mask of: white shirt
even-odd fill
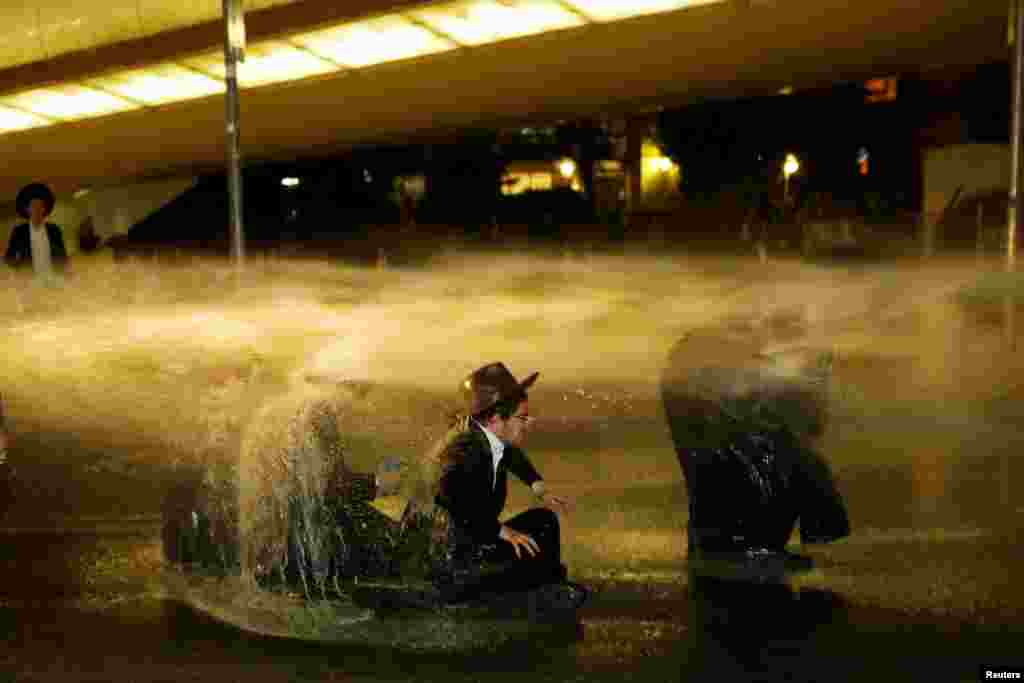
[[[492,488],[496,487],[496,479],[498,466],[503,456],[504,447],[504,443],[483,425],[477,423],[481,428],[491,447],[493,463],[493,473]]]
[[[29,230],[30,234],[32,258],[34,272],[38,279],[49,280],[53,278],[54,273],[51,255],[51,247],[50,242],[45,224],[38,226],[30,224]]]

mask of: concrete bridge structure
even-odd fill
[[[705,98],[757,95],[936,67],[967,66],[1007,57],[1007,3],[1002,0],[946,0],[924,3],[907,0],[628,0],[466,0],[426,3],[413,0],[248,0],[247,7],[248,58],[241,71],[243,153],[248,160],[324,154],[354,145],[445,136],[450,130],[595,116],[628,117]],[[45,179],[60,193],[154,177],[185,176],[224,165],[225,151],[221,2],[215,0],[46,0],[27,7],[0,10],[6,26],[0,57],[0,196],[11,196],[26,179]]]

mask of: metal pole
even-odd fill
[[[983,236],[984,230],[984,206],[983,202],[979,202],[977,207],[976,224],[976,265],[982,264],[984,253]]]
[[[1007,235],[1006,270],[1011,272],[1015,267],[1018,226],[1024,207],[1020,190],[1022,135],[1024,127],[1024,68],[1024,40],[1020,40],[1024,33],[1024,0],[1011,0],[1010,16],[1012,21],[1013,68],[1012,103],[1013,108],[1011,138],[1011,178],[1009,198]]]
[[[225,31],[226,101],[226,135],[228,187],[230,204],[231,256],[236,267],[240,269],[244,263],[243,198],[241,171],[240,128],[240,105],[237,72],[237,64],[244,59],[243,48],[239,41],[244,41],[244,32],[240,37],[239,28],[242,24],[242,10],[239,0],[223,0],[223,7]]]
[[[1012,68],[1012,93],[1011,166],[1011,177],[1008,208],[1007,243],[1005,270],[1009,273],[1015,271],[1016,245],[1019,222],[1024,214],[1020,189],[1021,171],[1021,150],[1024,125],[1024,39],[1024,0],[1011,0],[1010,12],[1011,42],[1013,47]],[[1008,293],[1003,299],[1004,317],[1004,341],[1009,350],[1014,351],[1016,340],[1016,306],[1012,296]]]

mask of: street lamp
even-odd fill
[[[794,154],[787,154],[783,166],[784,182],[784,197],[786,202],[788,203],[790,198],[789,189],[789,185],[790,177],[799,171],[800,167],[799,161]]]
[[[560,174],[567,179],[572,178],[576,170],[576,164],[572,159],[566,158],[559,162],[558,167]]]

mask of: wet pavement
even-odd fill
[[[1024,628],[1012,615],[995,613],[970,621],[878,605],[858,604],[847,595],[812,586],[831,571],[827,564],[814,577],[788,586],[741,584],[705,579],[634,577],[616,581],[593,577],[594,597],[580,612],[579,624],[538,629],[491,649],[453,652],[417,651],[406,648],[311,643],[258,636],[215,620],[176,600],[164,583],[158,527],[138,522],[104,529],[6,530],[0,537],[0,630],[7,635],[0,647],[0,680],[23,681],[316,681],[433,681],[520,680],[525,675],[540,681],[639,680],[647,681],[726,680],[864,681],[869,680],[977,680],[979,665],[1022,665],[1019,645]],[[883,543],[863,550],[876,568],[890,566],[901,584],[923,557],[901,556]],[[962,565],[964,580],[969,581],[974,553],[994,552],[993,546],[962,539],[949,553]],[[929,547],[942,549],[943,543],[926,543],[920,555],[927,557]]]
[[[529,451],[551,486],[574,494],[579,510],[564,522],[564,556],[574,576],[596,588],[574,627],[536,630],[484,651],[414,651],[410,647],[315,643],[261,636],[210,617],[180,601],[165,579],[158,517],[160,502],[183,452],[200,451],[190,407],[203,417],[260,387],[234,378],[212,379],[207,394],[191,394],[189,382],[212,366],[209,348],[190,344],[191,327],[175,338],[124,342],[134,354],[102,366],[104,349],[89,351],[82,329],[56,326],[51,337],[10,335],[8,363],[2,367],[16,441],[10,454],[18,473],[15,505],[0,526],[0,681],[445,681],[738,680],[799,681],[978,680],[981,666],[1023,666],[1024,592],[1016,579],[1024,550],[1024,516],[1013,484],[1022,480],[1020,402],[1024,362],[995,350],[999,330],[970,329],[938,308],[933,317],[900,314],[877,325],[843,319],[826,331],[840,355],[835,371],[836,414],[822,445],[848,506],[854,534],[837,544],[809,549],[818,569],[781,587],[692,581],[685,573],[685,492],[651,380],[662,359],[659,337],[637,351],[636,332],[594,319],[579,333],[603,339],[590,369],[581,344],[566,342],[561,329],[541,326],[517,348],[478,339],[521,339],[502,328],[466,331],[483,357],[521,357],[514,365],[544,371],[530,405],[540,417]],[[403,341],[370,357],[366,369],[428,367],[446,392],[458,369],[444,353],[467,342],[454,335],[412,352]],[[679,297],[663,338],[670,341],[705,302],[693,292]],[[242,337],[226,313],[224,326],[195,322],[234,354]],[[50,364],[76,340],[83,368],[69,371],[73,359]],[[808,299],[808,283],[799,279],[799,290],[775,298]],[[293,317],[252,315],[296,328]],[[537,359],[537,348],[574,350]],[[610,370],[640,378],[628,387]],[[527,501],[511,493],[509,514]],[[396,319],[395,309],[382,306],[380,316]],[[327,354],[330,368],[346,360]],[[835,303],[824,299],[816,304],[824,312]],[[349,350],[339,332],[338,349]]]

